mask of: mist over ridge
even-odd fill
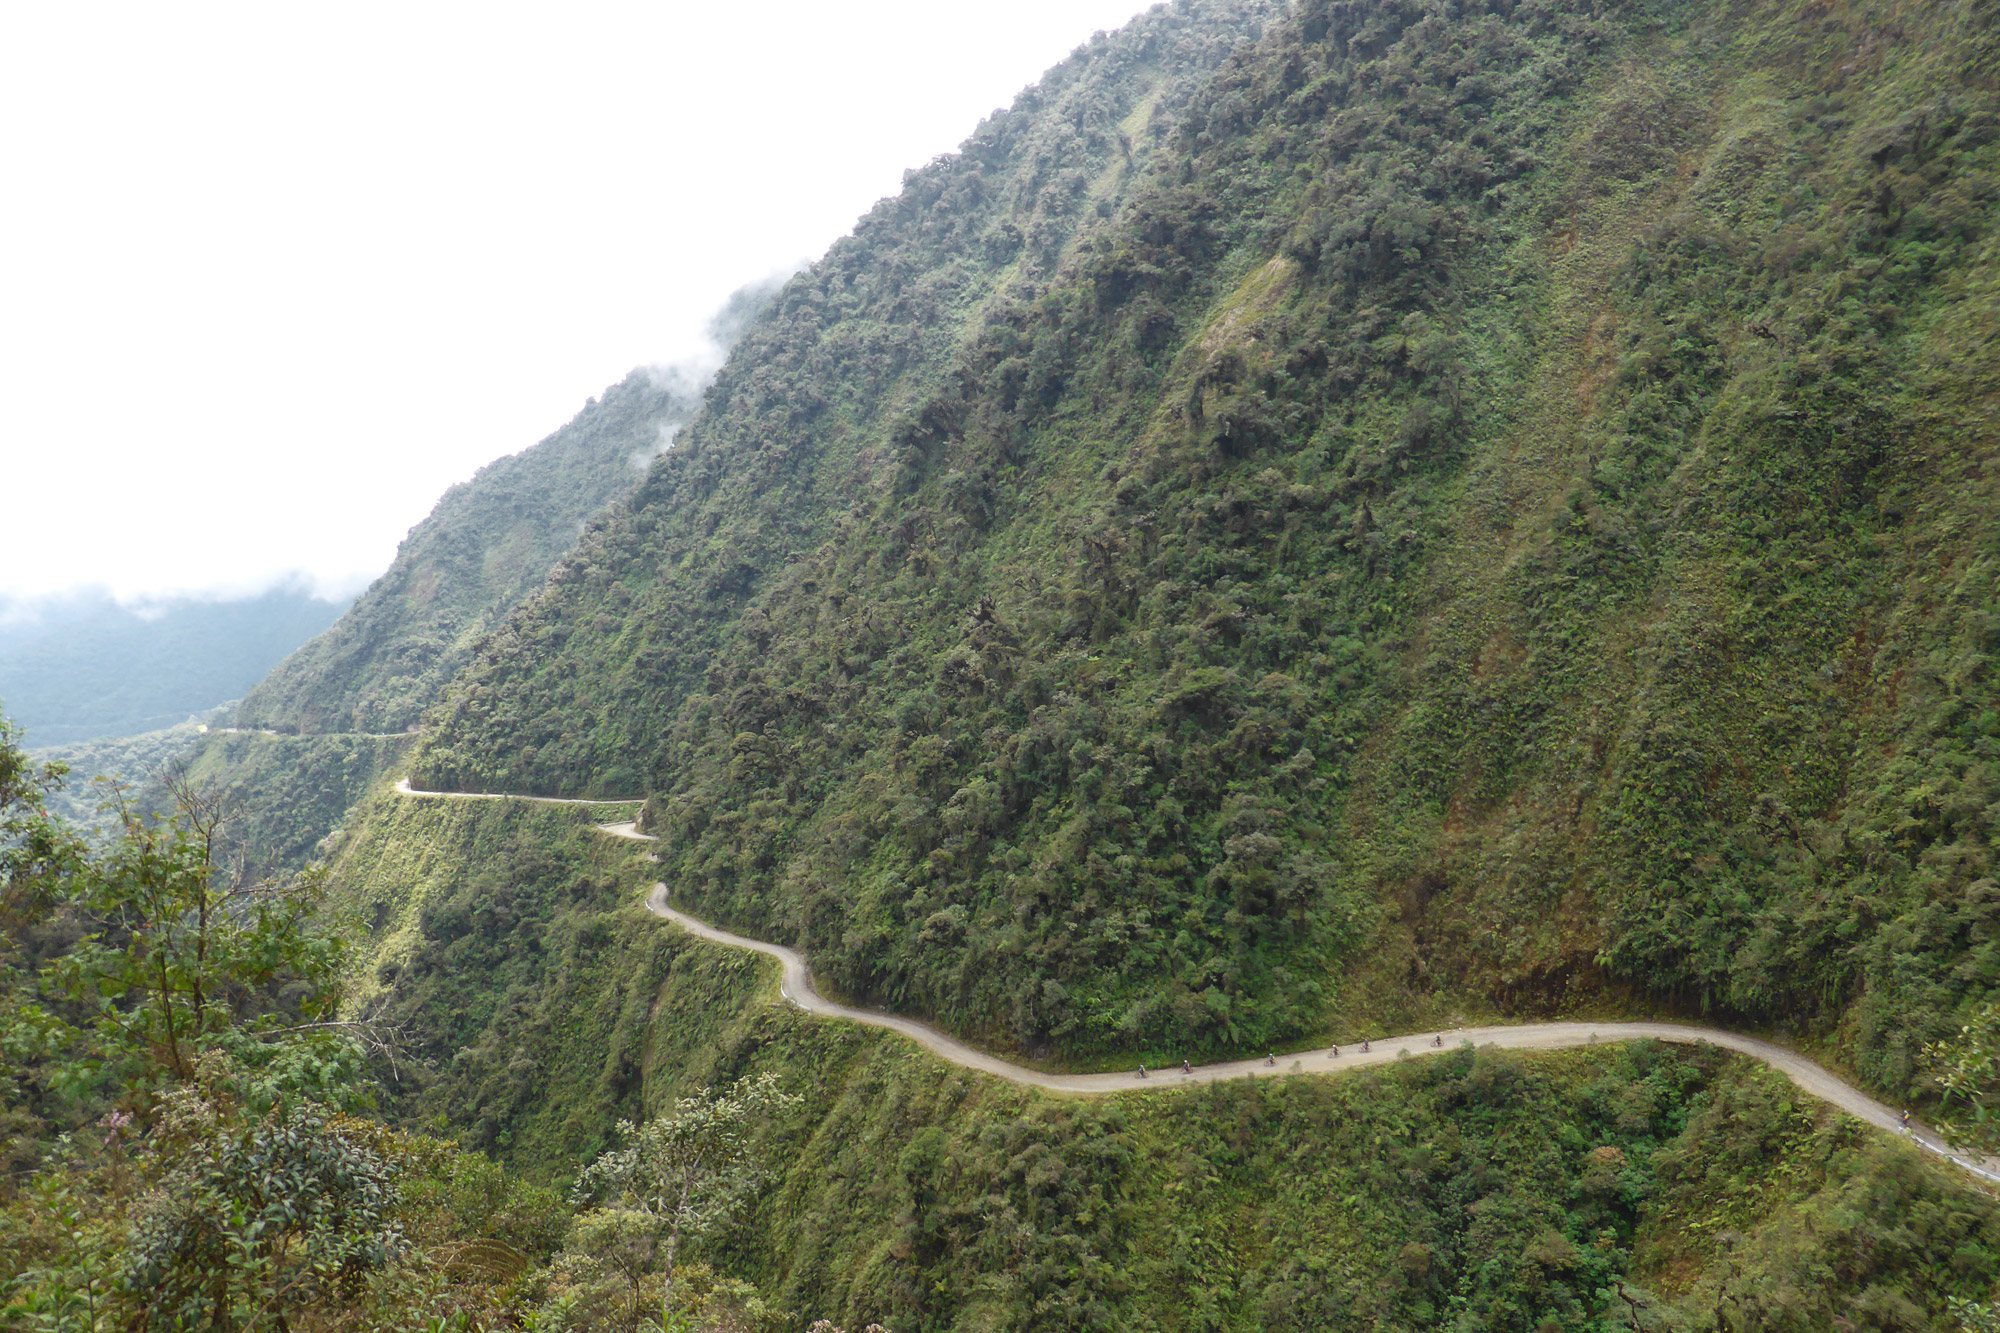
[[[245,697],[237,715],[242,726],[294,734],[408,731],[464,665],[479,640],[540,587],[561,557],[584,535],[588,524],[639,486],[655,460],[671,449],[733,345],[792,275],[783,268],[740,289],[708,320],[704,352],[671,365],[639,367],[586,403],[568,424],[528,449],[496,459],[444,493],[424,520],[409,531],[388,571],[368,586],[341,620],[279,665]]]

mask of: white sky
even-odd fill
[[[387,565],[397,541],[451,482],[546,435],[631,367],[694,354],[705,317],[735,287],[825,249],[878,197],[898,190],[902,170],[948,150],[1095,30],[1119,26],[1144,0],[899,0],[611,3],[104,3],[64,0],[0,7],[0,524],[7,537],[0,597],[101,583],[124,598],[257,589],[296,570],[327,592],[352,592]]]

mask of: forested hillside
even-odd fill
[[[64,786],[47,794],[49,810],[72,825],[99,834],[115,833],[121,820],[115,807],[117,791],[138,795],[168,769],[191,758],[202,744],[203,724],[190,720],[169,728],[133,736],[39,748],[29,754],[39,764],[60,763],[68,770]],[[222,706],[233,710],[233,701]]]
[[[2000,1271],[2000,1214],[1983,1194],[1907,1146],[1804,1100],[1776,1074],[1713,1051],[1642,1044],[1522,1057],[1470,1049],[1334,1079],[1275,1078],[1182,1089],[1166,1078],[1104,1100],[1048,1096],[943,1064],[901,1038],[801,1013],[777,996],[775,966],[694,938],[643,913],[637,893],[653,867],[588,827],[607,811],[487,801],[370,801],[351,830],[335,873],[351,911],[376,924],[367,975],[350,1006],[410,1035],[395,1068],[382,1065],[382,1108],[393,1124],[449,1127],[532,1183],[570,1179],[578,1165],[618,1142],[619,1118],[669,1117],[679,1097],[773,1074],[802,1101],[780,1117],[768,1150],[771,1171],[752,1208],[694,1251],[700,1264],[754,1286],[769,1322],[697,1321],[694,1327],[804,1332],[817,1317],[852,1329],[1707,1329],[1718,1305],[1747,1329],[1952,1329],[1946,1298],[1981,1299]],[[559,1263],[518,1297],[567,1291],[542,1310],[566,1309],[573,1328],[619,1327],[560,1302],[588,1289]]]
[[[239,725],[292,733],[408,731],[471,655],[472,644],[541,585],[556,562],[575,542],[586,519],[636,486],[645,468],[694,410],[695,385],[637,370],[586,406],[569,424],[532,448],[500,458],[448,492],[404,540],[392,565],[336,624],[278,665],[241,703]]]
[[[1994,543],[1996,109],[1991,5],[1310,2],[1171,111],[1099,73],[1144,57],[1148,21],[1061,70],[1032,104],[1079,98],[1055,146],[1031,145],[1018,109],[922,172],[779,298],[676,451],[482,650],[416,761],[429,784],[570,793],[647,793],[676,893],[700,912],[805,946],[836,986],[1029,1051],[1262,1045],[1352,1019],[1525,1009],[1620,997],[1829,1035],[1878,1087],[1904,1088],[1915,1048],[1991,985]]]
[[[1088,44],[878,207],[756,316],[697,408],[635,375],[550,440],[451,496],[356,611],[246,701],[243,718],[316,735],[211,734],[176,816],[91,849],[49,814],[60,784],[0,732],[0,1317],[42,1328],[833,1330],[1424,1330],[1976,1330],[2000,1327],[2000,1210],[1975,1178],[1717,1048],[1620,1042],[1535,1054],[1460,1047],[1369,1069],[1186,1086],[1156,1066],[1519,1015],[1673,1014],[1789,1040],[1920,1116],[2000,1106],[1993,825],[2000,816],[2000,248],[2000,9],[1993,0],[1175,0]],[[941,1024],[1017,1061],[1131,1071],[1130,1088],[1097,1098],[1050,1095],[942,1061],[895,1035],[795,1009],[766,959],[697,938],[640,905],[657,878],[690,913],[807,951],[821,988]],[[399,767],[425,787],[644,800],[645,845],[594,830],[640,807],[397,796]],[[580,494],[694,412],[625,501],[557,522]],[[231,845],[217,817],[240,795],[254,807]]]
[[[563,586],[519,614],[496,636],[480,681],[457,693],[423,771],[449,781],[623,795],[647,782],[660,745],[661,714],[703,684],[709,664],[769,576],[832,535],[840,522],[872,522],[852,507],[875,478],[890,434],[922,433],[925,406],[987,322],[1039,296],[1075,249],[1117,214],[1214,70],[1283,8],[1272,0],[1226,0],[1158,9],[1080,49],[950,155],[909,173],[902,194],[879,203],[822,261],[789,282],[720,371],[702,413],[632,499],[629,515],[602,519],[554,576]],[[542,655],[581,627],[587,640],[571,654]],[[548,671],[519,671],[524,656],[544,656]],[[508,755],[458,747],[498,745],[504,731]]]
[[[1993,1283],[2000,1213],[1949,1166],[1801,1099],[1780,1077],[1711,1048],[1624,1044],[1529,1057],[1466,1049],[1334,1079],[1273,1077],[1192,1088],[1140,1083],[1110,1099],[1050,1097],[947,1066],[889,1034],[803,1015],[779,999],[768,963],[661,926],[633,898],[649,867],[630,843],[596,835],[588,807],[377,797],[346,846],[335,913],[317,875],[249,882],[218,861],[209,800],[197,793],[169,824],[131,826],[108,853],[84,852],[43,809],[57,776],[29,766],[0,721],[0,1153],[0,1313],[12,1327],[54,1329],[678,1328],[712,1333],[796,1333],[827,1317],[896,1329],[1525,1329],[1700,1328],[1722,1307],[1748,1328],[1948,1329]],[[624,1116],[708,1138],[690,1117],[719,1107],[715,1090],[764,1086],[782,1093],[747,1138],[752,1184],[692,1235],[664,1283],[654,1213],[594,1204],[578,1166],[615,1160]],[[378,933],[368,974],[356,977],[343,934],[359,911]]]
[[[230,852],[256,874],[295,870],[320,857],[321,843],[340,827],[352,808],[399,767],[413,747],[414,738],[404,735],[336,734],[297,736],[211,731],[173,770],[176,776],[210,792],[230,815],[225,840]],[[143,793],[146,805],[157,810],[172,804],[156,779]]]

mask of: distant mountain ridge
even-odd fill
[[[0,629],[0,706],[24,728],[28,745],[60,745],[147,733],[171,727],[243,694],[280,660],[337,619],[347,603],[325,600],[297,590],[277,589],[252,597],[229,600],[181,599],[143,608],[121,605],[107,593],[89,593],[52,602]]]
[[[498,459],[447,492],[405,538],[391,567],[363,593],[345,617],[293,654],[246,694],[238,713],[238,725],[294,733],[399,732],[409,729],[470,656],[471,645],[507,612],[539,587],[558,558],[574,543],[588,518],[638,485],[645,465],[695,409],[692,384],[637,369],[587,404],[570,423],[531,448]]]
[[[409,730],[470,659],[474,645],[535,591],[584,533],[589,520],[636,489],[648,468],[697,412],[709,373],[696,363],[635,369],[586,405],[568,424],[528,449],[499,458],[444,494],[400,544],[396,558],[340,621],[288,658],[243,698],[237,725],[289,734],[396,733]],[[770,302],[787,275],[781,273],[739,288],[709,320],[706,337],[718,355],[727,353]]]
[[[94,777],[119,781],[142,810],[169,804],[156,779],[169,766],[225,798],[236,811],[229,834],[232,847],[259,871],[303,864],[349,809],[413,742],[410,730],[486,628],[537,587],[594,513],[636,485],[644,469],[692,411],[700,383],[694,375],[636,370],[587,404],[570,423],[537,445],[489,464],[445,494],[405,539],[391,568],[336,622],[329,614],[313,624],[319,636],[293,635],[282,662],[266,653],[258,669],[271,671],[230,711],[205,720],[232,718],[239,731],[176,726],[87,745],[48,740],[38,755],[70,764],[72,783],[59,801],[63,813],[83,824],[107,827]],[[184,723],[190,709],[150,725]]]

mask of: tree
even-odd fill
[[[393,1217],[398,1201],[390,1163],[361,1136],[344,1131],[325,1109],[307,1101],[279,1107],[261,1117],[245,1118],[224,1091],[227,1079],[204,1078],[166,1092],[151,1147],[156,1182],[141,1206],[128,1246],[122,1286],[145,1312],[145,1328],[287,1329],[287,1312],[339,1291],[353,1291],[361,1274],[385,1266],[405,1244]],[[220,1057],[212,1053],[201,1061],[203,1075],[219,1071]]]
[[[2000,1115],[1994,1114],[2000,1093],[2000,1002],[1988,1002],[1977,1009],[1955,1037],[1924,1045],[1924,1063],[1942,1092],[1938,1127],[1952,1147],[1990,1155],[2000,1150]],[[2000,1305],[1967,1301],[1950,1297],[1950,1311],[1968,1333],[2000,1333]]]
[[[26,1177],[44,1222],[18,1238],[19,1280],[8,1285],[8,1313],[66,1329],[104,1327],[112,1304],[221,1328],[284,1326],[284,1309],[309,1287],[377,1265],[392,1245],[382,1218],[393,1199],[378,1155],[330,1130],[318,1102],[365,1103],[358,1027],[335,1019],[342,943],[317,925],[325,882],[317,873],[257,882],[221,862],[228,806],[178,773],[165,775],[174,813],[148,818],[121,802],[121,836],[111,849],[96,852],[47,809],[65,774],[60,765],[34,765],[18,746],[19,731],[0,718],[0,1070],[0,1142],[9,1177]],[[123,1144],[127,1131],[145,1132],[144,1198],[135,1211]],[[104,1150],[78,1129],[103,1110]]]
[[[340,937],[317,926],[327,887],[321,871],[253,881],[218,855],[231,811],[219,797],[172,773],[165,783],[176,808],[167,818],[144,818],[125,806],[120,841],[102,858],[75,858],[68,867],[59,901],[83,933],[70,948],[41,967],[46,1011],[71,1028],[73,1058],[49,1072],[66,1091],[127,1080],[139,1091],[190,1081],[204,1051],[225,1051],[241,1084],[234,1094],[262,1109],[287,1093],[345,1104],[362,1095],[361,1043],[376,1040],[369,1027],[336,1019],[345,949]]]
[[[1981,1304],[1956,1297],[1947,1297],[1948,1308],[1953,1317],[1957,1319],[1965,1333],[2000,1333],[2000,1310],[1990,1303]]]
[[[46,810],[46,796],[62,787],[67,769],[60,763],[36,765],[20,747],[21,728],[0,716],[0,925],[15,926],[23,915],[45,907],[61,875],[75,866],[83,850],[79,840]]]
[[[580,1175],[573,1196],[577,1205],[606,1201],[578,1218],[578,1233],[594,1236],[615,1252],[611,1262],[632,1285],[632,1324],[639,1322],[639,1285],[658,1255],[664,1270],[663,1315],[671,1313],[675,1261],[682,1241],[699,1239],[727,1222],[764,1177],[755,1149],[758,1129],[768,1116],[797,1105],[802,1099],[780,1091],[776,1074],[765,1073],[718,1092],[708,1089],[677,1100],[673,1114],[637,1125],[625,1120],[617,1128],[626,1145],[603,1154]]]
[[[46,809],[46,797],[62,786],[65,770],[61,764],[35,765],[19,746],[20,729],[0,716],[0,1199],[4,1199],[19,1168],[34,1155],[31,1146],[45,1128],[35,1110],[29,1069],[66,1041],[67,1029],[43,1004],[38,983],[36,949],[29,944],[31,935],[50,916],[84,853],[82,842]]]
[[[2000,1151],[2000,1052],[2000,1002],[1990,1002],[1977,1009],[1955,1037],[1924,1046],[1924,1064],[1942,1092],[1938,1126],[1952,1146],[1990,1154]]]

